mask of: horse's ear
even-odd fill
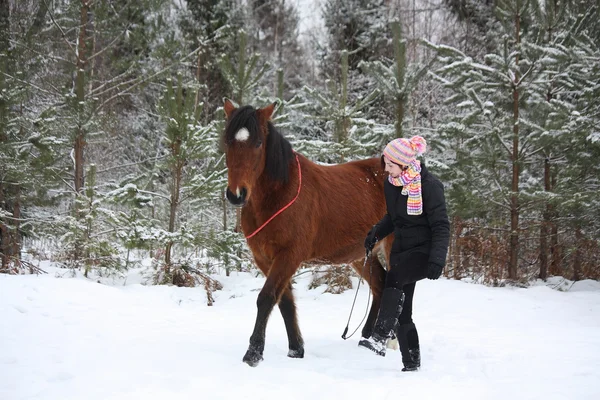
[[[269,121],[273,115],[277,108],[279,108],[279,103],[275,102],[261,109],[257,110],[257,111],[261,117],[264,121]]]
[[[224,110],[227,118],[229,118],[231,115],[236,109],[236,108],[233,104],[228,98],[224,98]]]

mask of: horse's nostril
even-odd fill
[[[228,186],[226,192],[226,197],[231,204],[237,206],[242,206],[244,205],[246,201],[247,191],[245,187],[240,188],[238,187],[235,192],[234,194]]]

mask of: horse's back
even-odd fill
[[[305,172],[306,178],[304,186],[313,202],[306,213],[312,226],[313,251],[312,258],[321,260],[325,262],[342,263],[353,261],[364,255],[363,241],[368,230],[384,216],[386,212],[383,184],[386,175],[383,169],[379,158],[373,158],[328,166],[313,164],[306,164]]]

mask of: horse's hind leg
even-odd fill
[[[304,354],[303,339],[299,327],[297,317],[296,308],[291,282],[282,293],[279,303],[279,307],[285,324],[288,337],[289,346],[288,357],[295,358],[303,358]]]
[[[259,362],[263,360],[263,354],[265,342],[265,333],[268,320],[273,308],[282,296],[283,292],[289,285],[292,276],[300,264],[300,260],[291,260],[288,255],[283,254],[277,256],[269,269],[269,273],[265,283],[257,298],[257,316],[254,329],[250,339],[250,343],[247,351],[243,358],[244,362],[251,366],[256,366]]]
[[[373,296],[373,300],[371,306],[368,316],[362,331],[362,337],[368,338],[372,335],[380,306],[381,296],[384,287],[387,272],[386,271],[380,262],[375,252],[372,252],[367,261],[366,268],[363,268],[364,259],[353,263],[354,268],[362,277],[370,287]]]

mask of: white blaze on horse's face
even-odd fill
[[[250,134],[247,128],[243,127],[245,128],[241,128],[235,135],[235,140],[240,142],[244,142],[247,141],[250,135]]]

